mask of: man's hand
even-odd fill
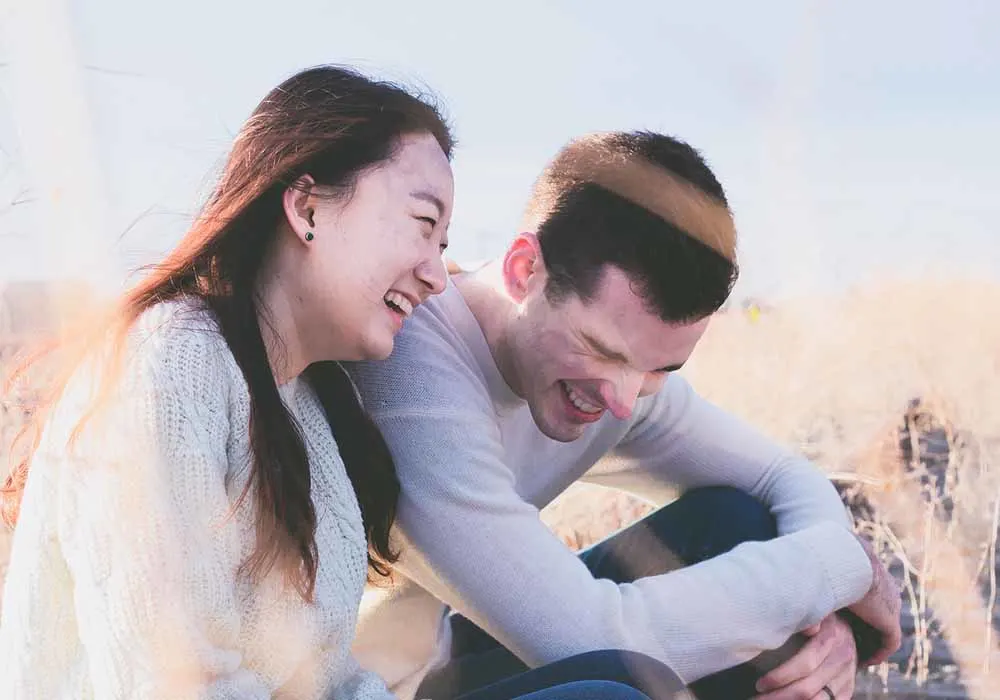
[[[836,700],[849,700],[853,695],[857,670],[857,655],[854,638],[850,626],[835,613],[825,618],[821,623],[803,631],[810,639],[791,659],[767,674],[757,684],[758,700],[828,700],[829,694],[823,691],[827,687]]]
[[[901,604],[900,591],[898,586],[868,542],[859,537],[859,541],[867,553],[873,569],[873,583],[867,595],[848,609],[881,636],[880,645],[866,658],[859,659],[863,666],[875,665],[886,661],[900,646],[902,637],[900,620]]]

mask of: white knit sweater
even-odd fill
[[[872,571],[867,556],[850,531],[846,512],[831,484],[817,469],[699,397],[680,376],[671,376],[658,394],[642,398],[628,421],[606,415],[572,443],[555,443],[538,430],[527,406],[503,381],[479,325],[452,281],[445,292],[420,306],[397,338],[394,353],[386,362],[348,364],[368,408],[389,442],[403,489],[398,521],[405,548],[398,569],[410,579],[364,611],[355,650],[363,664],[380,672],[401,696],[411,693],[423,672],[447,657],[449,640],[441,600],[472,619],[529,664],[538,665],[592,649],[632,649],[660,658],[688,682],[747,660],[762,650],[779,647],[791,634],[860,599],[871,585]],[[541,522],[538,511],[579,479],[624,489],[661,504],[672,487],[728,485],[753,495],[772,509],[781,536],[773,541],[746,543],[723,556],[682,570],[621,585],[594,579],[580,561]]]
[[[132,332],[122,377],[105,413],[88,425],[70,452],[65,442],[93,392],[95,372],[81,371],[51,418],[32,466],[13,543],[0,620],[0,699],[9,700],[192,698],[220,699],[303,698],[392,698],[379,677],[359,669],[349,652],[366,575],[366,547],[359,507],[320,403],[305,381],[295,380],[279,388],[280,395],[301,427],[311,467],[319,559],[314,602],[308,605],[276,572],[256,584],[237,571],[255,545],[252,496],[231,512],[246,484],[249,459],[249,397],[246,384],[211,315],[192,300],[162,304],[145,314]]]

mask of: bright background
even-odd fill
[[[120,286],[126,272],[154,259],[179,238],[205,195],[234,133],[265,91],[299,68],[322,62],[351,63],[372,73],[426,86],[440,96],[461,140],[455,159],[457,202],[452,234],[455,257],[470,260],[497,254],[514,231],[530,184],[546,160],[569,138],[593,130],[649,128],[680,136],[703,151],[727,189],[740,226],[743,270],[737,296],[783,297],[837,289],[875,276],[962,275],[998,279],[1000,266],[1000,2],[642,2],[381,2],[182,0],[159,3],[128,0],[4,0],[0,26],[0,280],[79,276]]]

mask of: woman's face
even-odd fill
[[[313,238],[307,242],[307,261],[301,272],[307,277],[295,285],[310,297],[301,301],[311,309],[306,322],[319,327],[300,329],[321,346],[326,359],[351,360],[386,358],[392,351],[394,337],[415,307],[429,296],[443,291],[447,280],[442,254],[447,244],[447,231],[452,211],[454,187],[450,163],[438,143],[429,133],[404,136],[393,158],[359,176],[352,196],[346,200],[309,196]]]

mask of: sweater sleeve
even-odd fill
[[[822,524],[782,537],[780,545],[748,543],[719,558],[670,573],[620,585],[594,578],[580,560],[541,523],[537,509],[519,497],[511,470],[505,465],[500,433],[487,396],[476,395],[462,367],[437,351],[402,357],[406,368],[395,372],[370,367],[360,372],[362,391],[382,399],[368,403],[396,458],[403,488],[398,521],[406,542],[401,568],[407,576],[476,623],[531,665],[539,665],[585,651],[614,648],[644,652],[668,664],[687,682],[748,660],[763,650],[779,647],[789,636],[862,596],[871,575],[860,571],[865,554],[843,546],[832,554],[816,551],[816,542],[837,541],[846,532],[843,522]]]
[[[80,434],[64,474],[60,494],[58,534],[75,587],[77,626],[97,698],[187,698],[256,700],[272,697],[263,679],[245,667],[239,651],[240,622],[236,572],[242,560],[241,534],[231,512],[227,453],[229,380],[224,347],[207,333],[164,333],[143,339],[125,365],[118,392]]]
[[[384,680],[377,673],[363,669],[357,662],[353,655],[348,656],[341,670],[343,678],[334,690],[323,700],[340,700],[345,697],[354,700],[397,700],[395,695],[388,689]]]
[[[661,393],[649,399],[642,413],[610,457],[588,475],[587,480],[656,498],[660,485],[669,484],[688,489],[706,486],[731,486],[755,497],[770,509],[776,520],[779,535],[801,533],[812,541],[817,553],[824,558],[834,596],[844,606],[857,601],[870,585],[871,565],[849,528],[847,512],[829,479],[811,463],[780,446],[744,422],[701,398],[681,376],[671,375]],[[771,547],[781,548],[780,538]]]

